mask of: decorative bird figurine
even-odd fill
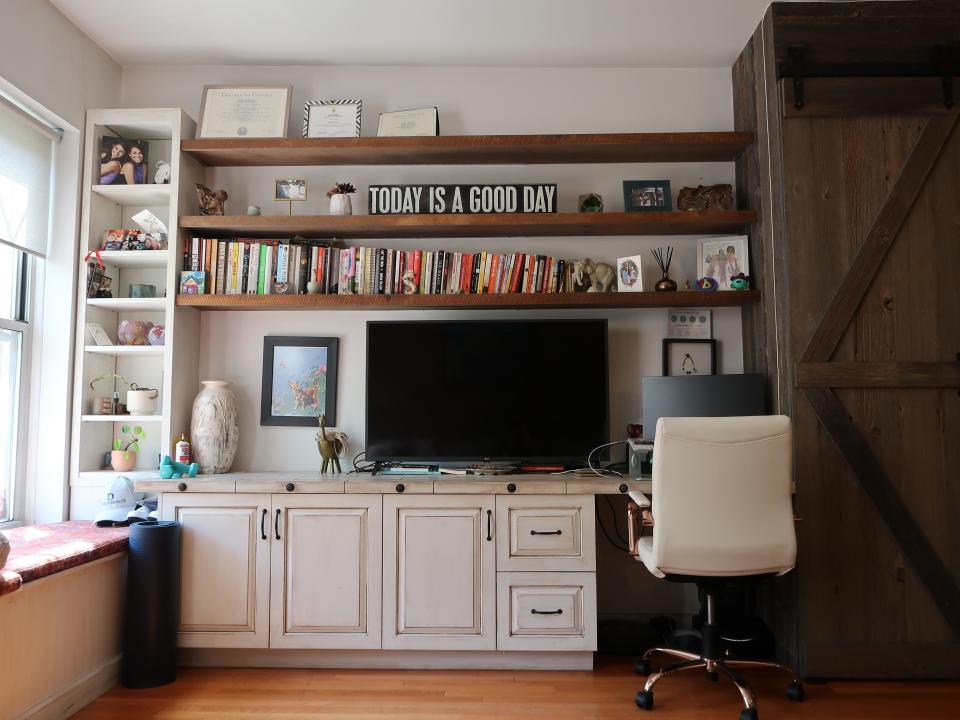
[[[227,192],[221,189],[214,192],[202,184],[196,183],[196,191],[199,204],[199,211],[201,215],[224,215],[224,207],[225,201],[229,198]]]

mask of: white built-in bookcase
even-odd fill
[[[180,139],[194,137],[195,121],[178,109],[90,110],[86,121],[77,295],[76,349],[71,444],[71,516],[79,506],[89,511],[107,483],[117,472],[103,468],[103,457],[124,424],[140,424],[147,434],[131,477],[156,477],[158,455],[170,452],[171,438],[189,430],[191,402],[198,388],[196,355],[199,329],[199,314],[191,308],[177,308],[175,301],[185,237],[178,227],[179,206],[194,207],[195,183],[202,180],[202,168],[194,159],[180,151]],[[168,250],[101,252],[102,259],[113,282],[111,299],[87,299],[86,294],[87,269],[82,260],[87,251],[99,248],[105,229],[137,227],[130,217],[146,207],[168,225]],[[100,139],[110,136],[148,141],[148,178],[152,184],[131,186],[102,186],[98,184]],[[118,373],[140,385],[160,390],[155,416],[105,416],[92,414],[93,398],[118,392],[124,401],[126,385],[102,380],[93,391],[88,385],[93,378],[111,372]],[[97,346],[86,330],[86,323],[100,323],[114,342],[120,320],[142,319],[166,326],[165,346]],[[159,297],[153,300],[127,297],[130,283],[156,284]],[[171,182],[165,186],[152,183],[156,161],[165,160],[171,164]]]

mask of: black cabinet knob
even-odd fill
[[[295,489],[295,485],[292,483],[287,483],[285,486],[286,491],[291,492]]]
[[[628,492],[628,488],[627,484],[623,483],[621,483],[618,488],[620,493],[624,494]]]
[[[405,487],[403,483],[398,483],[395,487],[396,492],[398,493],[402,493],[405,491]]]
[[[183,492],[187,490],[187,484],[183,482],[180,482],[177,487],[179,491]]]
[[[517,487],[515,483],[509,483],[507,486],[507,492],[512,493],[516,492],[517,488]]]

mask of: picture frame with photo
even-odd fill
[[[362,99],[346,99],[344,100],[309,100],[305,102],[302,133],[304,138],[360,137],[361,131]]]
[[[641,254],[622,258],[618,258],[616,267],[617,279],[617,292],[643,292],[642,258]]]
[[[103,326],[98,323],[86,323],[85,328],[97,346],[112,346],[114,343],[106,332]]]
[[[302,178],[298,179],[283,178],[275,180],[275,193],[274,200],[279,201],[294,202],[307,201],[307,180]]]
[[[702,375],[716,375],[716,339],[685,339],[664,338],[662,342],[662,376]]]
[[[697,278],[710,278],[717,281],[717,291],[733,291],[730,281],[733,277],[741,273],[749,276],[749,244],[747,235],[705,238],[698,241],[698,263]]]
[[[329,427],[336,424],[338,366],[338,337],[265,336],[263,354],[260,425],[265,426],[284,426],[317,427],[317,416],[324,414]]]
[[[672,200],[670,180],[632,180],[623,182],[624,212],[655,212],[670,211],[672,207]]]
[[[712,337],[712,313],[710,309],[692,308],[676,308],[667,310],[667,337],[673,339],[708,339]]]
[[[141,140],[132,140],[119,137],[105,136],[101,138],[99,154],[100,158],[100,170],[98,178],[98,185],[137,185],[150,183],[149,176],[148,153],[149,143]]]

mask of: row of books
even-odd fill
[[[205,294],[302,294],[306,293],[375,295],[404,294],[443,294],[556,293],[572,291],[571,263],[551,256],[521,253],[411,251],[366,247],[334,247],[328,242],[304,239],[283,240],[235,239],[226,240],[194,238],[184,257],[184,270],[205,273],[205,280],[200,291]]]

